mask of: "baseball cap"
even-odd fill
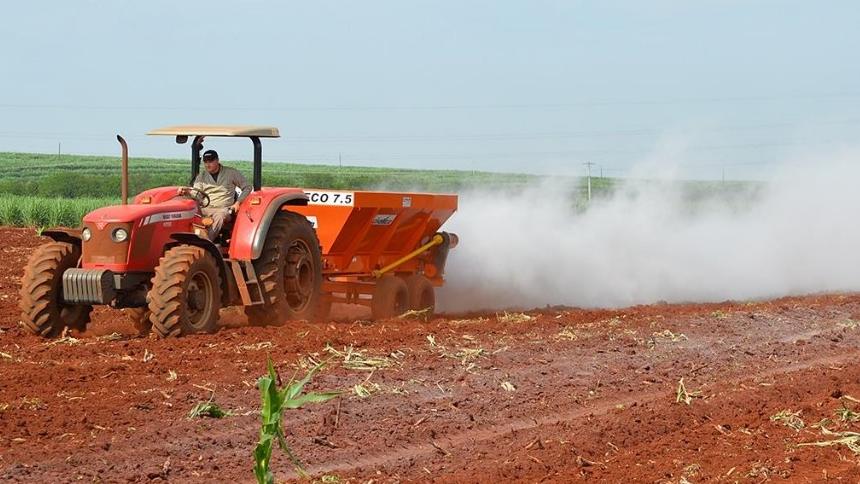
[[[214,150],[209,149],[205,151],[202,156],[203,161],[208,161],[219,160],[219,158],[218,153]]]

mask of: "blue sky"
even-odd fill
[[[115,132],[128,137],[132,156],[186,157],[186,150],[165,139],[142,136],[150,128],[179,123],[268,124],[280,127],[283,138],[263,146],[266,159],[322,163],[374,166],[450,168],[574,175],[583,173],[583,162],[596,162],[609,175],[621,175],[644,160],[678,163],[688,177],[756,178],[795,158],[855,147],[860,120],[860,68],[858,62],[860,3],[849,1],[519,1],[379,1],[357,2],[194,1],[174,2],[151,0],[146,2],[46,1],[13,2],[4,7],[4,27],[0,32],[0,151],[57,152],[92,154],[116,154]],[[213,139],[208,146],[221,150],[224,158],[248,158],[247,142]]]

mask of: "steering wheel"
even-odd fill
[[[184,187],[185,193],[184,191],[183,195],[196,201],[201,208],[208,207],[210,203],[210,199],[208,195],[203,191],[194,187]]]

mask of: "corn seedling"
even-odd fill
[[[689,406],[692,402],[693,398],[698,398],[702,396],[700,391],[688,391],[686,388],[683,377],[678,381],[678,386],[676,392],[676,403],[683,403]]]
[[[278,388],[279,378],[269,357],[268,362],[268,374],[261,377],[258,381],[258,387],[261,393],[261,420],[260,439],[253,452],[254,460],[254,473],[258,483],[263,484],[274,484],[274,476],[269,469],[272,451],[275,441],[287,455],[300,475],[304,475],[304,471],[300,461],[293,453],[287,444],[283,431],[282,420],[285,409],[297,409],[309,403],[318,403],[327,401],[338,396],[340,392],[303,393],[304,387],[310,382],[312,378],[326,363],[321,363],[313,368],[300,380],[296,381],[294,375],[285,387]]]
[[[775,422],[780,422],[784,425],[798,431],[802,430],[805,426],[804,422],[800,417],[801,411],[793,412],[787,409],[779,412],[770,417],[770,421]]]

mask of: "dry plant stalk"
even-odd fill
[[[683,378],[681,378],[678,383],[676,394],[676,403],[683,403],[687,405],[690,405],[693,399],[701,397],[701,391],[687,391]]]

